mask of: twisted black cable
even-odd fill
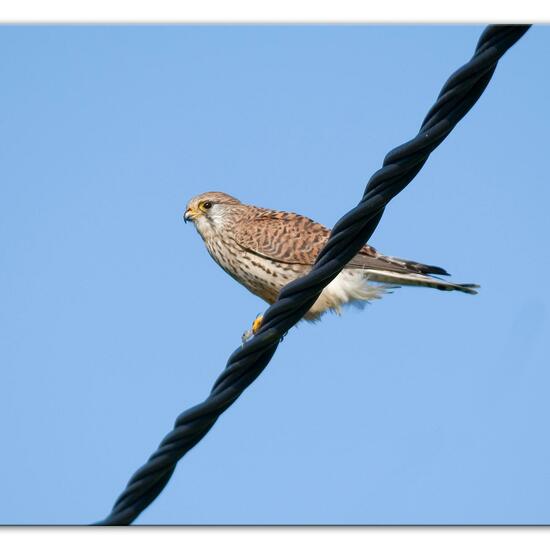
[[[235,351],[230,357],[226,367],[215,383],[208,398],[202,403],[182,413],[177,419],[173,429],[161,442],[158,449],[132,477],[116,502],[109,516],[98,524],[109,525],[129,524],[157,497],[169,480],[180,458],[203,438],[218,418],[260,374],[270,361],[282,337],[311,307],[327,284],[334,279],[372,235],[389,201],[405,188],[420,170],[433,150],[442,142],[478,99],[488,84],[500,58],[528,30],[529,25],[515,26],[488,26],[482,34],[472,59],[453,74],[444,85],[436,102],[428,113],[417,136],[412,140],[394,149],[385,157],[382,168],[372,176],[359,204],[338,221],[309,274],[283,287],[278,299],[264,314],[262,326],[254,338]]]

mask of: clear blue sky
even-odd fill
[[[301,212],[330,226],[360,199],[364,185],[391,148],[413,137],[446,78],[471,56],[482,27],[440,26],[418,27],[198,27],[0,27],[0,38],[0,431],[4,443],[0,461],[0,523],[89,523],[105,517],[130,476],[154,450],[181,411],[203,400],[251,321],[266,305],[226,275],[209,257],[193,227],[181,221],[186,201],[199,192],[220,189],[252,204]],[[481,284],[479,296],[404,288],[361,311],[354,310],[291,330],[267,369],[180,464],[168,486],[136,523],[362,523],[550,523],[550,413],[549,182],[548,153],[550,28],[537,25],[503,58],[485,94],[404,192],[393,201],[370,242],[382,252],[446,267],[457,281]]]

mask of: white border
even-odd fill
[[[462,0],[458,2],[446,2],[431,0],[391,0],[386,2],[359,0],[204,0],[197,1],[173,0],[94,0],[4,0],[0,5],[0,21],[42,23],[55,22],[68,23],[72,22],[151,23],[189,22],[194,23],[218,22],[269,23],[279,22],[342,23],[360,22],[425,23],[451,22],[456,23],[523,23],[537,21],[550,21],[550,4],[541,0],[523,0],[519,2],[484,2],[480,0]]]
[[[500,550],[523,548],[547,550],[550,540],[550,530],[545,528],[433,528],[429,529],[415,528],[275,528],[203,528],[143,528],[139,527],[121,528],[94,527],[90,528],[0,528],[0,540],[2,547],[11,549],[32,548],[63,550],[68,549],[91,550],[128,547],[134,550],[156,548],[167,550],[218,548],[225,550],[268,550],[272,548],[279,549],[284,545],[285,550],[296,548],[363,550],[367,548],[379,549],[436,550],[465,550],[496,548]]]

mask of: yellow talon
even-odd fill
[[[259,314],[255,319],[250,330],[247,330],[242,336],[242,338],[243,344],[252,338],[259,330],[261,326],[263,319],[263,315]]]
[[[252,333],[255,335],[259,330],[261,326],[263,320],[263,316],[264,315],[260,314],[255,319],[252,325]]]

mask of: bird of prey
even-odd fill
[[[235,198],[222,192],[207,192],[192,198],[187,205],[184,221],[192,221],[203,240],[210,255],[226,272],[250,291],[270,304],[275,302],[281,289],[289,282],[308,273],[331,232],[324,226],[304,216],[295,213],[271,210],[241,203]],[[436,277],[449,275],[446,270],[435,266],[384,255],[366,244],[333,281],[326,286],[317,300],[303,318],[309,321],[316,321],[327,311],[340,312],[343,305],[348,304],[360,305],[380,297],[390,289],[403,285],[427,287],[448,291],[454,290],[476,295],[476,284],[458,284]],[[255,320],[250,331],[243,335],[244,341],[260,330],[262,318],[260,314]]]

